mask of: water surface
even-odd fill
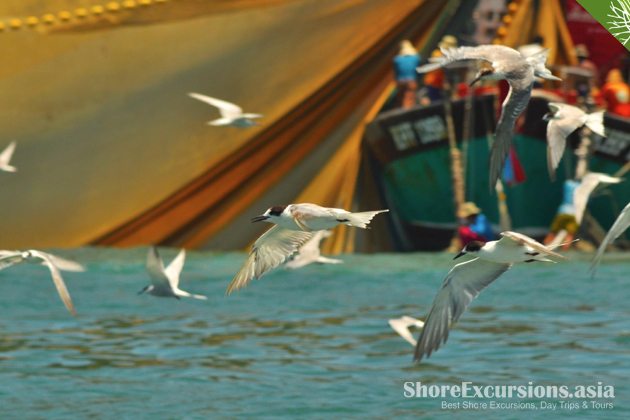
[[[209,301],[167,299],[135,294],[149,283],[144,271],[145,250],[78,249],[59,252],[88,265],[87,273],[63,273],[79,315],[73,319],[60,302],[45,266],[14,266],[0,272],[0,402],[3,419],[212,419],[377,419],[408,418],[447,419],[630,418],[629,392],[630,360],[630,261],[625,254],[609,254],[594,281],[586,274],[590,256],[572,254],[573,261],[556,264],[518,264],[479,296],[452,331],[447,345],[417,366],[411,363],[413,348],[390,329],[386,320],[404,315],[424,318],[440,285],[453,264],[451,254],[344,255],[345,265],[308,266],[298,271],[276,269],[241,292],[225,297],[226,288],[243,260],[245,254],[189,253],[182,275],[182,290],[209,296]],[[615,387],[615,397],[613,410],[488,410],[442,410],[442,398],[404,398],[403,384],[408,381],[453,386],[468,380],[477,385],[597,385],[597,381]],[[177,251],[163,250],[167,263]],[[542,399],[514,399],[539,405]],[[447,397],[448,402],[464,401]]]

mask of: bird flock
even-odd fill
[[[522,234],[506,230],[497,241],[468,243],[454,259],[467,255],[475,258],[455,265],[445,278],[424,321],[406,316],[388,321],[391,327],[415,348],[414,361],[418,362],[434,353],[447,341],[451,326],[457,322],[475,297],[516,263],[555,262],[549,258],[569,259],[553,250],[567,243],[559,243],[546,246]],[[330,229],[343,225],[366,229],[375,216],[388,210],[353,212],[306,203],[270,207],[262,214],[251,219],[252,223],[264,222],[274,224],[254,244],[241,267],[227,288],[226,294],[245,288],[253,278],[259,279],[266,273],[286,261],[285,268],[294,269],[313,263],[336,264],[342,261],[320,256],[319,243],[331,234]],[[506,79],[510,85],[510,91],[502,106],[502,112],[495,131],[495,140],[490,154],[489,173],[490,189],[494,189],[509,153],[516,121],[528,104],[536,77],[559,81],[545,66],[548,49],[527,58],[510,47],[494,45],[442,49],[443,57],[431,59],[431,63],[417,68],[420,73],[436,70],[458,60],[484,60],[491,63],[490,67],[480,68],[473,81]],[[583,126],[604,137],[603,112],[587,114],[578,108],[566,104],[549,103],[550,112],[544,118],[548,123],[548,168],[552,181],[565,148],[567,136]],[[146,261],[146,272],[152,283],[137,293],[178,299],[185,297],[206,300],[206,296],[192,294],[178,288],[186,254],[183,249],[166,268],[155,246],[151,244]],[[37,250],[0,251],[0,270],[22,262],[41,264],[48,268],[64,305],[74,316],[76,312],[60,271],[85,271],[83,265]],[[262,114],[244,113],[241,107],[225,101],[196,93],[189,93],[190,97],[218,108],[221,118],[208,122],[211,126],[229,126],[244,128],[260,125],[255,119],[262,118]],[[623,180],[604,174],[590,173],[585,175],[573,194],[577,220],[580,224],[590,195],[599,184],[619,183]],[[590,270],[594,274],[607,246],[630,226],[630,203],[621,213],[597,251]],[[17,170],[9,164],[17,143],[13,142],[0,154],[0,170],[10,172]],[[420,330],[419,340],[413,338],[410,328]]]

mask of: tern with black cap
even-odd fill
[[[354,213],[341,209],[323,207],[313,204],[305,203],[270,207],[264,214],[251,218],[252,223],[264,221],[275,225],[261,236],[253,246],[246,260],[227,289],[227,294],[247,286],[252,278],[258,279],[264,274],[281,263],[314,236],[314,232],[333,228],[340,225],[346,225],[366,229],[373,218],[378,214],[389,211],[384,210]]]
[[[490,157],[490,191],[494,189],[503,169],[512,144],[514,128],[516,121],[528,104],[533,86],[536,77],[552,80],[562,80],[552,75],[550,70],[545,67],[548,49],[535,54],[529,57],[523,57],[518,51],[506,46],[496,45],[483,45],[475,47],[441,48],[444,57],[431,59],[430,63],[417,68],[418,73],[424,73],[438,69],[459,60],[484,60],[491,63],[490,67],[481,68],[476,75],[471,86],[480,80],[507,80],[510,86],[509,93],[503,103],[501,115],[495,131],[495,138]]]
[[[553,251],[554,248],[564,245],[546,246],[527,236],[517,233],[508,231],[501,233],[502,237],[499,241],[484,242],[474,241],[467,244],[464,248],[454,259],[468,254],[477,258],[457,265],[451,270],[442,284],[426,319],[415,349],[414,361],[419,362],[424,356],[428,357],[447,341],[451,323],[457,323],[469,304],[484,289],[512,267],[513,263],[520,262],[555,262],[545,257],[551,256],[563,259],[569,259]]]

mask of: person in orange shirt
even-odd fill
[[[608,108],[606,109],[611,113],[625,117],[630,118],[630,87],[624,82],[620,69],[612,69],[608,74],[606,82],[602,88],[601,94],[607,103]]]

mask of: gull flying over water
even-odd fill
[[[601,136],[605,137],[604,126],[604,111],[588,114],[577,107],[561,103],[551,102],[548,105],[552,112],[545,114],[543,120],[548,121],[547,130],[548,151],[547,156],[548,168],[551,179],[555,181],[555,172],[562,157],[565,149],[567,137],[573,132],[579,128],[585,125],[592,131]]]
[[[470,242],[454,259],[467,254],[478,257],[473,260],[458,264],[449,272],[437,294],[423,327],[415,350],[414,361],[420,362],[424,355],[428,357],[447,341],[451,323],[457,323],[469,304],[489,285],[512,267],[513,263],[520,262],[555,262],[545,257],[551,256],[563,259],[569,259],[557,253],[553,249],[564,244],[553,246],[546,246],[524,235],[508,231],[502,233],[501,240],[484,243],[478,241]]]
[[[264,221],[275,225],[261,236],[254,244],[246,260],[227,289],[227,294],[247,286],[252,278],[258,279],[267,272],[281,263],[314,236],[314,231],[327,230],[340,225],[346,225],[366,229],[373,217],[388,210],[352,213],[342,209],[327,208],[312,204],[305,203],[270,207],[264,214],[251,219],[251,223]]]
[[[575,188],[573,200],[575,211],[575,218],[578,224],[581,224],[586,207],[590,196],[594,189],[601,183],[605,183],[609,184],[622,182],[624,179],[610,176],[606,174],[598,173],[588,173],[582,177],[580,184]]]
[[[490,192],[494,189],[507,159],[513,138],[513,132],[516,121],[527,105],[531,96],[532,88],[536,77],[552,80],[562,80],[552,75],[545,65],[548,49],[528,57],[524,57],[517,51],[509,47],[498,45],[483,45],[475,47],[441,48],[444,57],[432,58],[432,62],[417,69],[421,73],[432,71],[459,60],[484,60],[491,63],[491,67],[481,68],[470,86],[480,80],[507,80],[510,86],[509,92],[502,105],[501,116],[495,130],[495,139],[490,156]]]
[[[34,250],[27,250],[25,251],[0,251],[0,270],[21,262],[41,264],[47,266],[50,271],[57,290],[64,304],[73,316],[76,312],[68,291],[59,270],[79,272],[85,271],[85,268],[80,264],[45,252]]]
[[[630,202],[621,212],[599,247],[595,257],[589,270],[594,277],[597,268],[600,263],[607,246],[616,239],[625,231],[630,227]]]
[[[388,322],[389,324],[399,335],[413,346],[415,347],[417,345],[417,341],[413,337],[410,328],[419,329],[423,328],[424,322],[414,318],[407,316],[403,316],[398,319],[390,319]]]
[[[313,263],[326,264],[334,264],[343,263],[342,260],[328,258],[320,255],[320,243],[323,239],[331,236],[332,232],[329,230],[323,230],[315,233],[311,239],[301,246],[297,254],[294,254],[292,259],[291,259],[285,264],[285,268],[290,269],[296,269]]]
[[[206,300],[206,296],[191,294],[178,288],[180,278],[180,274],[184,265],[185,257],[185,251],[183,248],[172,262],[165,268],[163,261],[154,245],[151,245],[147,256],[146,271],[152,282],[152,285],[147,286],[137,294],[147,293],[154,296],[163,297],[172,297],[179,300],[182,297],[191,297]]]
[[[194,98],[218,108],[221,115],[221,118],[208,122],[208,125],[217,126],[232,126],[242,128],[246,128],[259,125],[261,125],[252,119],[265,117],[261,114],[247,113],[243,113],[242,108],[237,105],[218,99],[196,93],[188,93],[190,97]]]
[[[0,155],[0,170],[7,172],[16,172],[17,168],[9,164],[14,152],[16,146],[16,142],[12,141]]]

